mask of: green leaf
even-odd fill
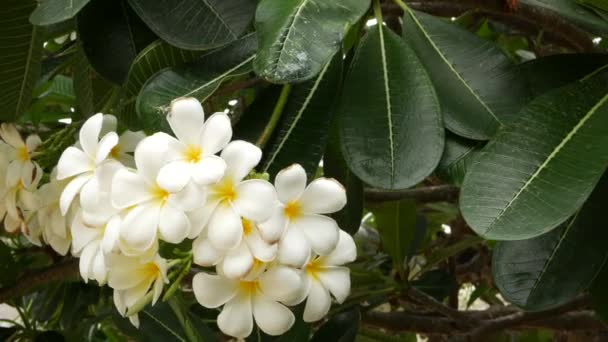
[[[194,97],[203,102],[218,88],[223,81],[231,77],[245,74],[251,71],[251,63],[254,57],[256,46],[255,34],[250,34],[222,48],[213,51],[190,63],[180,66],[163,69],[148,80],[141,89],[136,105],[140,121],[147,129],[168,129],[165,118],[165,114],[172,100],[179,97]]]
[[[0,96],[0,121],[14,121],[27,110],[31,100],[34,85],[40,74],[43,39],[40,29],[31,25],[28,19],[31,12],[36,7],[36,0],[4,0],[0,6],[0,86],[2,90]]]
[[[353,235],[359,230],[362,221],[364,205],[364,194],[363,183],[350,171],[342,154],[340,147],[339,134],[337,124],[334,120],[323,159],[323,165],[324,175],[338,180],[346,189],[347,202],[345,207],[338,212],[331,215],[336,221],[341,229]]]
[[[165,302],[159,302],[143,311],[139,312],[140,325],[139,332],[142,333],[146,341],[173,341],[186,342],[209,341],[217,341],[216,337],[205,325],[199,318],[189,312],[184,302],[177,297],[173,297],[169,303]]]
[[[345,158],[351,170],[364,182],[374,187],[389,189],[399,189],[413,186],[431,174],[439,162],[443,151],[444,139],[444,130],[440,114],[439,103],[431,82],[414,52],[394,33],[380,24],[370,29],[359,45],[349,73],[346,78],[339,111],[341,143]]]
[[[411,286],[425,293],[439,301],[442,301],[452,293],[459,285],[454,275],[441,270],[433,270],[423,274],[420,278],[411,282]]]
[[[595,33],[600,34],[608,34],[608,22],[604,21],[603,19],[592,12],[576,4],[576,1],[572,0],[519,0],[520,4],[529,6],[542,8],[553,12]]]
[[[315,174],[324,150],[332,117],[335,101],[342,78],[342,55],[338,52],[330,63],[326,65],[315,79],[299,84],[293,85],[279,122],[267,145],[261,165],[262,172],[268,172],[271,177],[277,174],[280,170],[297,162],[302,165],[310,178]]]
[[[591,304],[597,315],[604,321],[608,321],[608,291],[605,289],[608,288],[608,265],[604,265],[597,276],[594,280],[590,288]]]
[[[483,39],[468,31],[450,22],[419,12],[408,10],[403,17],[404,39],[415,51],[429,75],[440,99],[443,116],[446,128],[459,135],[472,139],[485,140],[493,136],[501,123],[509,123],[521,105],[521,101],[525,88],[521,83],[510,71],[512,63],[494,43]]]
[[[95,70],[102,76],[113,83],[120,84],[124,81],[128,73],[130,66],[138,52],[154,41],[156,37],[137,16],[124,0],[93,0],[81,10],[77,17],[77,24],[78,36],[81,40],[83,48],[88,60]]]
[[[254,143],[259,140],[265,129],[270,119],[283,87],[278,85],[272,85],[260,90],[258,94],[256,94],[254,101],[247,108],[233,128],[233,140],[244,140]]]
[[[415,239],[416,225],[416,206],[414,201],[408,200],[385,202],[371,209],[374,214],[378,229],[384,249],[393,259],[394,267],[403,275],[405,260],[411,245]]]
[[[254,67],[257,74],[274,83],[292,83],[313,78],[323,69],[332,57],[339,49],[348,27],[356,22],[369,8],[370,0],[335,0],[331,1],[317,0],[262,0],[257,7],[255,21],[259,42],[258,54],[254,63]]]
[[[361,314],[358,308],[353,309],[337,314],[324,323],[315,333],[310,341],[315,342],[325,342],[329,341],[336,342],[350,342],[354,340],[358,332],[361,318]]]
[[[445,261],[449,258],[457,255],[462,252],[483,242],[483,239],[477,236],[464,236],[457,242],[449,246],[438,249],[428,256],[427,261],[420,271],[420,273],[424,273],[428,271],[434,267],[441,262]]]
[[[134,10],[158,36],[172,45],[185,49],[196,50],[201,50],[219,47],[235,40],[245,33],[252,19],[256,4],[255,0],[157,0],[153,1],[141,0],[127,0]]]
[[[62,22],[72,18],[90,1],[88,0],[47,0],[40,2],[39,6],[32,12],[29,18],[30,22],[35,25],[42,26],[50,25]]]
[[[459,186],[461,185],[467,171],[471,166],[484,143],[463,138],[454,134],[448,133],[446,136],[445,148],[440,162],[437,169],[437,175],[449,183]]]
[[[460,197],[460,208],[465,219],[474,231],[487,239],[506,240],[528,239],[544,233],[556,227],[572,215],[584,202],[608,165],[608,94],[605,87],[608,77],[608,72],[602,72],[593,76],[542,95],[530,103],[520,112],[519,117],[512,125],[506,127],[485,147],[465,178]]]
[[[576,215],[566,223],[550,232],[529,240],[499,242],[493,250],[492,269],[495,282],[505,299],[528,310],[541,310],[561,305],[573,299],[588,287],[598,274],[608,258],[605,242],[608,238],[608,231],[602,221],[605,215],[605,200],[608,195],[608,172],[602,179],[586,203]]]
[[[165,68],[179,65],[193,60],[201,54],[200,52],[184,50],[172,46],[162,40],[158,40],[145,48],[136,56],[131,65],[124,85],[123,86],[119,108],[120,118],[124,124],[133,129],[141,128],[141,124],[138,120],[136,109],[136,104],[137,96],[144,84],[152,75]]]

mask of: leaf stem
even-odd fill
[[[409,11],[409,7],[401,0],[393,0],[393,2],[403,9],[405,11]]]
[[[383,21],[382,13],[381,9],[380,2],[379,0],[374,0],[373,3],[373,11],[376,18],[377,22],[378,25],[382,25]]]
[[[292,88],[291,84],[285,84],[282,89],[269,121],[264,130],[258,139],[256,143],[257,147],[263,148],[266,144],[270,138],[276,127],[281,116]]]

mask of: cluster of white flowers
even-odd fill
[[[138,325],[137,314],[129,311],[151,297],[153,305],[160,296],[167,279],[167,262],[158,254],[159,242],[175,244],[191,238],[194,264],[215,268],[215,273],[199,272],[193,279],[192,288],[198,302],[208,308],[223,307],[217,321],[219,328],[227,335],[242,338],[252,333],[254,318],[258,327],[267,334],[278,335],[288,331],[296,318],[287,307],[306,301],[303,319],[308,322],[320,320],[330,311],[331,295],[339,302],[344,302],[350,291],[350,270],[343,265],[356,259],[356,247],[350,235],[340,230],[334,219],[324,215],[340,210],[346,203],[345,189],[334,179],[318,178],[307,185],[306,173],[300,165],[292,165],[277,174],[274,185],[256,175],[253,171],[262,158],[262,150],[246,141],[232,141],[231,119],[223,113],[216,113],[205,120],[201,104],[193,97],[173,100],[167,119],[175,137],[164,133],[157,133],[146,137],[143,133],[127,131],[119,137],[116,133],[116,117],[98,114],[88,119],[80,130],[78,142],[64,151],[48,183],[36,190],[42,171],[30,158],[41,141],[37,136],[31,136],[24,142],[14,127],[3,124],[0,135],[7,144],[1,144],[0,177],[7,179],[0,192],[5,199],[0,207],[7,231],[15,231],[19,226],[33,242],[38,243],[39,236],[61,254],[71,253],[79,258],[80,274],[85,281],[91,279],[114,289],[114,302],[119,312]]]

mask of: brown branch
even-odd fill
[[[429,13],[434,15],[448,17],[459,16],[465,12],[469,12],[475,15],[487,17],[494,21],[501,22],[531,36],[536,36],[542,31],[546,40],[572,49],[579,52],[592,52],[596,49],[592,42],[588,33],[563,18],[553,11],[520,3],[517,10],[513,11],[508,8],[503,0],[463,0],[459,1],[447,0],[427,0],[423,1],[405,1],[413,9]],[[390,2],[385,2],[382,10],[400,15],[402,9]]]
[[[50,283],[58,281],[65,281],[71,279],[76,279],[78,272],[78,259],[70,259],[70,260],[57,264],[55,264],[45,269],[24,276],[17,280],[14,286],[5,288],[0,288],[0,303],[4,303],[12,299],[20,297],[31,292],[40,286],[47,285]]]
[[[435,186],[430,186],[411,189],[395,190],[365,189],[365,200],[372,202],[377,202],[392,201],[404,199],[412,199],[421,202],[439,202],[443,201],[454,202],[457,200],[459,192],[459,188],[451,185],[439,185]]]

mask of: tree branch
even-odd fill
[[[372,202],[394,201],[404,199],[412,199],[421,202],[439,202],[443,201],[454,202],[457,200],[459,192],[459,188],[451,185],[440,185],[436,186],[430,186],[411,189],[397,190],[365,189],[365,200]]]
[[[0,288],[0,303],[4,303],[12,299],[22,296],[31,292],[38,287],[57,281],[65,281],[72,278],[76,278],[78,274],[78,259],[70,259],[70,260],[57,264],[55,264],[45,269],[24,276],[18,279],[13,287]]]

